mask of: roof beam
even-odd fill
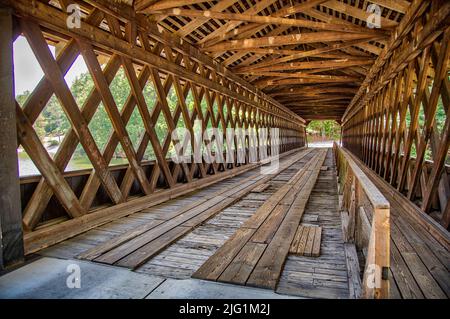
[[[322,88],[322,87],[309,86],[302,88],[297,88],[283,89],[270,94],[272,97],[280,95],[284,96],[285,95],[306,95],[304,96],[313,95],[321,95],[329,93],[333,93],[348,94],[353,95],[357,92],[357,88],[339,87]]]
[[[369,1],[373,3],[384,7],[404,14],[407,10],[409,8],[410,4],[408,1],[404,0],[371,0]]]
[[[336,0],[332,0],[322,4],[322,6],[359,19],[365,21],[370,17],[371,13],[353,6],[344,3]],[[382,17],[380,18],[381,28],[384,29],[389,29],[394,27],[398,25],[398,22]]]
[[[175,33],[179,36],[182,37],[186,36],[195,30],[202,26],[202,25],[210,20],[209,18],[206,18],[202,17],[204,18],[199,18],[195,19],[184,26]],[[226,9],[238,1],[239,0],[222,0],[224,1],[219,1],[216,5],[211,8],[215,10],[216,11],[221,11]]]
[[[237,68],[234,73],[241,74],[257,74],[261,72],[268,71],[304,70],[307,69],[317,69],[339,67],[339,68],[346,67],[365,65],[371,65],[374,61],[371,59],[338,59],[334,60],[328,60],[305,62],[298,62],[282,64],[266,67],[256,69],[258,70],[245,71],[241,71]]]
[[[147,1],[139,3],[135,8],[137,12],[148,13],[152,12],[153,11],[169,9],[183,6],[195,4],[205,2],[209,2],[206,0],[162,0],[152,4]]]
[[[222,41],[227,40],[234,37],[238,35],[241,38],[242,35],[246,35],[246,37],[250,37],[254,34],[260,31],[260,30],[269,25],[262,25],[258,23],[250,23],[242,27],[231,30],[219,36]],[[277,11],[272,14],[272,17],[284,17],[289,16],[295,14],[304,10],[318,5],[329,0],[308,0],[300,4],[293,6],[284,7]],[[213,44],[207,43],[209,45]]]
[[[256,81],[254,84],[259,87],[282,86],[296,84],[303,84],[324,83],[342,83],[346,82],[355,83],[360,83],[362,79],[358,78],[345,76],[323,76],[319,78],[312,78],[309,76],[304,78],[290,79],[265,79]]]
[[[368,42],[377,38],[370,37],[370,38],[359,39],[357,40],[340,43],[334,43],[322,48],[315,49],[306,51],[300,51],[297,53],[284,57],[263,62],[245,67],[240,68],[240,71],[251,70],[272,65],[274,65],[302,58],[315,56],[319,56],[324,53],[334,51],[360,43]]]
[[[203,51],[212,52],[238,50],[244,48],[253,48],[277,46],[292,44],[302,44],[324,42],[328,42],[352,40],[356,40],[367,39],[368,35],[359,33],[348,33],[328,31],[322,32],[306,32],[282,36],[266,37],[236,40],[229,41],[208,47],[203,48]]]
[[[330,15],[312,8],[305,10],[304,13],[305,14],[311,17],[327,23],[335,23],[347,25],[349,26],[354,24],[346,20],[341,19]],[[361,44],[355,44],[354,46],[370,52],[374,54],[378,55],[381,53],[381,49],[378,47],[367,43],[363,45]]]
[[[307,101],[315,101],[334,100],[338,100],[347,99],[351,98],[351,95],[335,95],[323,94],[325,95],[317,96],[301,96],[301,100],[302,102]],[[287,101],[298,101],[297,97],[286,95],[288,96],[278,98],[277,100],[282,103],[286,102]]]
[[[223,25],[211,33],[206,36],[201,40],[196,43],[199,45],[204,44],[220,35],[229,31],[235,28],[243,23],[243,21],[230,21],[224,25]],[[247,10],[242,13],[244,14],[255,15],[268,7],[273,4],[279,0],[261,0]]]
[[[220,11],[184,9],[180,8],[174,8],[167,10],[161,10],[155,13],[170,16],[201,17],[215,19],[220,19],[233,21],[250,22],[262,24],[272,24],[293,26],[313,29],[334,31],[363,33],[378,33],[378,30],[368,29],[365,30],[358,26],[318,22],[308,20],[298,19],[283,18],[271,16],[261,16],[252,14],[232,13],[220,12]]]

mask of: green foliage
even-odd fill
[[[307,127],[308,138],[312,136],[322,137],[328,140],[339,140],[340,134],[340,128],[339,124],[335,121],[331,120],[326,120],[320,121],[314,120],[309,123]]]
[[[60,103],[56,97],[52,96],[43,111],[35,122],[34,127],[39,137],[43,142],[45,137],[63,137],[70,128],[70,123],[67,118]],[[106,144],[113,130],[111,122],[103,104],[101,103],[89,124],[89,128],[99,148],[102,149]],[[119,110],[122,110],[130,94],[131,90],[128,80],[122,68],[121,68],[111,83],[110,88],[111,92]],[[88,72],[78,76],[73,83],[70,89],[79,107],[82,108],[90,94],[94,85],[92,78]],[[136,150],[145,130],[140,114],[136,106],[126,127],[131,140]],[[150,82],[144,87],[143,94],[150,112],[152,111],[156,102],[156,94],[154,89]],[[159,119],[155,126],[155,129],[161,142],[162,142],[166,135],[168,130],[164,116],[161,114]],[[177,104],[177,97],[173,89],[168,96],[168,103],[173,112]],[[31,93],[27,91],[15,98],[22,107]],[[80,158],[86,158],[86,154],[79,144],[74,155],[75,159]],[[155,157],[151,146],[148,146],[144,159],[151,159]],[[115,157],[120,158],[125,156],[125,155],[120,145],[116,148]],[[189,103],[189,108],[193,107],[192,99]]]
[[[445,125],[446,115],[441,96],[439,97],[434,120],[435,120],[435,128],[437,128],[438,134],[441,135],[444,125]],[[423,104],[421,104],[419,109],[418,126],[419,134],[422,134],[422,131],[425,124],[425,115],[424,111]],[[406,127],[405,125],[405,129],[409,134],[409,129],[411,122],[411,116],[409,108],[406,114],[405,121]],[[425,160],[432,160],[432,153],[431,149],[428,144],[428,146],[425,151]],[[414,158],[417,154],[414,142],[411,151],[410,156]],[[432,87],[429,87],[430,91],[431,91]],[[397,116],[397,122],[399,119]]]
[[[59,144],[58,140],[52,140],[49,142],[49,146],[58,146]]]

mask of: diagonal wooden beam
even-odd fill
[[[138,29],[148,32],[153,29],[152,37],[163,43],[176,47],[178,51],[192,54],[194,60],[203,62],[208,68],[217,69],[218,73],[228,78],[232,78],[239,86],[257,96],[256,101],[233,91],[199,75],[191,72],[186,71],[183,67],[170,62],[163,58],[150,53],[141,47],[135,46],[130,49],[129,43],[113,36],[108,31],[89,25],[82,21],[82,27],[78,28],[68,29],[66,24],[67,14],[53,7],[41,2],[34,2],[32,7],[24,0],[17,0],[13,1],[7,0],[8,5],[13,8],[19,15],[31,15],[43,26],[67,36],[74,37],[80,37],[88,39],[95,47],[126,56],[132,57],[134,62],[146,64],[157,67],[164,71],[172,74],[175,73],[183,79],[193,81],[201,85],[235,98],[243,100],[247,103],[253,104],[260,109],[262,105],[271,106],[268,112],[272,112],[277,116],[301,125],[302,119],[289,111],[266,95],[219,64],[215,63],[188,43],[175,36],[168,34],[164,31],[160,32],[157,27],[153,27],[149,24],[136,17]],[[258,101],[268,101],[269,103],[258,103]]]
[[[363,83],[346,111],[342,120],[343,124],[360,110],[363,104],[362,101],[367,99],[371,94],[366,94],[368,86],[372,83],[375,77],[380,71],[383,66],[388,62],[394,49],[398,47],[411,30],[412,26],[414,25],[413,21],[424,12],[429,4],[429,1],[414,0],[411,4],[409,9],[396,29],[394,35],[390,39],[377,60],[372,67]],[[432,23],[427,23],[419,34],[418,39],[422,42],[440,26],[447,17],[449,9],[448,5],[441,7],[440,12],[433,14]],[[411,48],[409,48],[400,54],[410,55]],[[398,73],[401,70],[397,70]]]
[[[23,212],[23,224],[26,229],[33,229],[39,221],[47,206],[53,194],[51,187],[47,183],[45,178],[41,178],[33,194]],[[79,142],[78,138],[72,127],[67,132],[56,153],[53,159],[58,168],[63,172],[73,155]],[[81,110],[86,122],[89,123],[93,117],[101,100],[100,96],[95,87],[94,87],[85,102]],[[105,76],[109,84],[111,82],[118,70],[120,65],[118,56],[112,56],[104,70]],[[94,170],[91,174],[97,178],[99,186],[101,183]],[[80,201],[82,203],[83,196],[81,196]]]
[[[133,94],[137,102],[138,108],[142,118],[146,132],[149,138],[150,142],[152,146],[159,165],[170,187],[175,184],[166,161],[163,155],[164,153],[159,143],[154,126],[155,124],[152,118],[149,113],[144,97],[142,93],[142,87],[139,82],[134,71],[134,69],[130,61],[126,59],[123,59],[124,63],[123,64],[132,89]]]
[[[174,123],[170,109],[167,100],[163,85],[162,85],[159,73],[155,68],[150,68],[151,74],[151,78],[161,106],[166,122],[168,125],[169,133],[171,134],[175,131],[176,127]],[[189,169],[186,164],[187,163],[182,163],[181,165],[186,176],[190,175],[189,174]],[[179,140],[173,140],[174,144],[178,144]]]
[[[69,215],[73,218],[81,216],[85,213],[85,211],[59,169],[55,164],[45,149],[31,124],[20,107],[16,102],[17,128],[18,137],[23,147],[43,176],[59,201],[66,210]]]
[[[51,85],[45,75],[44,75],[23,106],[24,113],[32,124],[34,123],[48,102],[54,92]],[[56,61],[60,68],[62,73],[65,75],[75,61],[79,54],[78,47],[75,40],[71,39],[66,45],[59,55],[56,57]],[[86,19],[86,23],[96,26],[103,20],[103,14],[99,9],[94,9]]]
[[[411,180],[411,188],[408,194],[408,198],[413,198],[418,182],[418,177],[424,158],[426,147],[431,136],[432,127],[435,119],[436,110],[441,88],[444,80],[448,78],[448,72],[447,67],[450,54],[450,27],[448,27],[445,32],[440,51],[439,58],[436,68],[435,76],[426,114],[425,124],[418,143],[419,145],[416,158],[416,165],[413,172]],[[449,138],[449,113],[447,109],[445,128],[442,141],[441,146],[435,159],[435,168],[432,170],[432,174],[427,185],[426,194],[422,201],[422,208],[425,212],[429,211],[431,204],[431,200],[440,177],[448,150]]]
[[[155,85],[157,92],[158,99],[160,96],[164,96],[164,101],[160,104],[169,129],[170,137],[173,141],[174,145],[177,155],[181,152],[180,147],[180,140],[176,131],[177,125],[178,120],[175,122],[171,111],[167,102],[167,95],[160,79],[155,79],[156,72],[152,74],[152,79]],[[181,166],[188,182],[192,181],[191,180],[191,173],[188,165],[182,160]],[[166,46],[164,50],[169,61],[175,61],[172,51],[170,47]],[[175,86],[180,83],[180,78],[173,74],[170,76],[173,78],[172,85]],[[182,109],[183,104],[178,101],[177,105]],[[181,87],[179,87],[180,91],[180,98],[181,96]],[[185,117],[190,121],[189,120],[189,116]],[[175,92],[177,95],[177,91],[175,88]],[[156,80],[159,83],[155,83]],[[184,111],[181,109],[182,113]]]
[[[409,162],[412,145],[418,126],[419,113],[420,105],[424,97],[427,81],[429,66],[430,49],[426,48],[422,54],[422,58],[420,64],[420,71],[418,77],[418,81],[416,89],[416,94],[414,102],[412,109],[409,130],[408,137],[404,145],[404,151],[403,160],[400,167],[398,190],[403,191],[406,182],[407,172],[407,165]]]
[[[102,99],[103,104],[112,124],[114,130],[125,153],[129,163],[141,187],[145,194],[150,194],[151,190],[145,174],[142,168],[136,158],[136,154],[132,143],[113,97],[106,80],[101,70],[101,67],[91,45],[85,41],[81,40],[78,40],[78,44],[81,52],[85,60],[88,69],[93,79],[95,85]]]
[[[105,189],[112,200],[116,203],[123,202],[123,197],[114,179],[108,169],[108,166],[101,154],[89,129],[86,122],[81,113],[64,79],[64,77],[52,55],[47,45],[38,25],[28,20],[21,19],[21,26],[35,55],[41,66],[44,73],[51,84],[77,136],[91,162],[100,178]]]

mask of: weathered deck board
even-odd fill
[[[157,215],[152,216],[148,209],[135,215],[144,220],[157,217],[158,221],[153,220],[146,226],[142,226],[110,240],[79,255],[78,257],[93,260],[98,262],[128,267],[133,269],[143,264],[149,259],[194,228],[215,215],[249,193],[253,188],[266,183],[274,176],[270,175],[262,175],[255,171],[253,174],[238,176],[239,184],[233,181],[224,182],[222,188],[210,187],[216,192],[207,194],[192,203],[188,203],[182,198],[172,202],[169,206],[174,209],[165,214],[156,206]],[[306,150],[289,157],[280,166],[281,171],[286,169],[299,160],[309,154],[312,150]]]
[[[186,265],[191,263],[190,259],[193,253],[196,259],[202,259],[204,263],[221,246],[227,241],[248,218],[252,216],[259,207],[286,182],[279,182],[287,176],[291,178],[299,168],[303,166],[306,161],[310,159],[312,155],[308,155],[298,162],[276,176],[270,182],[270,187],[263,192],[264,197],[259,200],[252,199],[252,192],[244,197],[238,202],[224,210],[203,224],[159,254],[154,257],[137,269],[137,271],[152,274],[159,274],[173,278],[188,278],[198,269],[200,265],[192,266],[190,270],[180,270],[174,267],[164,267],[163,264],[174,255],[183,252]],[[194,251],[202,249],[201,253],[197,254]]]
[[[348,280],[343,241],[341,230],[340,217],[338,210],[338,199],[334,160],[331,151],[329,151],[324,163],[329,169],[321,171],[315,186],[312,191],[301,222],[322,227],[320,257],[310,257],[293,254],[288,254],[276,291],[281,293],[313,298],[349,298]],[[307,233],[303,238],[302,248],[300,247],[301,235],[299,241],[299,249],[303,251],[307,240]]]
[[[251,238],[241,238],[239,242],[233,238],[218,250],[193,276],[197,278],[251,285],[259,287],[274,289],[276,284],[294,235],[296,231],[309,195],[313,187],[325,157],[325,151],[318,151],[311,160],[287,180],[279,174],[279,179],[285,179],[286,183],[263,204],[250,219],[245,222],[240,231],[247,230],[248,234],[253,234]],[[246,270],[243,274],[241,271],[242,255],[247,256],[254,243],[267,244],[263,251],[255,256],[253,261],[246,261]],[[248,269],[250,264],[254,269]]]

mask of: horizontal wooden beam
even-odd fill
[[[269,71],[300,70],[313,69],[328,68],[337,67],[341,68],[346,67],[366,65],[371,65],[374,61],[371,59],[337,59],[335,60],[328,60],[305,62],[294,62],[265,67],[259,68],[255,70],[249,71],[240,71],[239,68],[234,71],[238,74],[257,74],[260,72]]]
[[[295,111],[301,111],[306,114],[311,113],[324,112],[328,114],[337,113],[342,114],[342,113],[345,109],[346,105],[342,105],[339,107],[340,106],[333,104],[335,103],[331,103],[329,104],[325,104],[319,105],[321,104],[311,105],[306,105],[302,107],[295,105],[287,104],[287,106],[291,109]]]
[[[304,113],[320,111],[325,111],[330,113],[337,112],[335,113],[340,113],[345,110],[346,106],[349,103],[326,102],[327,103],[318,103],[316,104],[312,103],[308,104],[304,104],[304,105],[300,103],[296,104],[286,104],[289,108],[297,110],[302,110]]]
[[[410,4],[408,1],[404,0],[371,0],[371,2],[378,5],[404,14],[407,10],[409,8]]]
[[[328,88],[318,87],[310,86],[312,87],[283,89],[270,93],[271,96],[286,95],[310,95],[314,94],[314,95],[318,94],[320,95],[330,93],[350,94],[354,95],[357,91],[357,88],[339,87],[332,87]]]
[[[302,44],[328,42],[342,41],[368,39],[368,35],[359,33],[348,33],[328,31],[322,32],[306,32],[281,36],[254,38],[228,41],[208,47],[202,48],[202,50],[207,52],[228,51],[237,50],[243,48],[254,48],[286,45],[293,44],[299,45]]]
[[[327,95],[317,96],[287,96],[283,98],[280,98],[277,100],[283,103],[290,102],[296,102],[300,101],[305,102],[312,102],[310,101],[317,102],[329,101],[348,100],[352,98],[351,94],[347,96],[339,95],[331,95],[325,94]]]
[[[240,38],[247,38],[252,36],[263,29],[268,26],[263,24],[255,23],[249,23],[241,27],[232,29],[217,36],[222,41],[224,41],[235,37]],[[285,17],[293,15],[297,13],[302,12],[306,9],[316,6],[329,0],[309,0],[296,5],[284,7],[276,11],[271,14],[272,17]]]
[[[269,24],[286,25],[290,26],[314,29],[347,32],[351,32],[371,34],[378,33],[378,31],[371,29],[366,30],[356,25],[348,25],[317,22],[308,20],[283,18],[271,16],[252,15],[239,13],[230,13],[217,11],[203,10],[205,11],[179,8],[175,8],[167,10],[163,10],[156,12],[165,16],[179,16],[227,20],[234,21],[241,21],[265,24]]]
[[[360,9],[356,7],[336,0],[332,0],[322,4],[322,6],[353,17],[357,18],[363,21],[367,21],[372,13],[365,10]],[[383,17],[380,17],[381,28],[385,29],[386,28],[388,29],[396,26],[399,24],[397,22]]]
[[[260,87],[279,86],[292,85],[301,84],[324,83],[343,83],[347,82],[352,83],[357,83],[362,82],[362,79],[353,77],[345,76],[324,76],[311,78],[310,76],[302,78],[294,79],[284,79],[280,80],[274,79],[265,79],[256,81],[255,84]]]
[[[132,7],[123,3],[119,1],[99,0],[83,0],[87,3],[95,8],[97,8],[102,11],[122,21],[128,22],[134,20],[135,12]]]
[[[155,2],[157,3],[152,4],[148,4],[148,1],[146,2],[141,3],[135,7],[135,8],[137,12],[150,13],[154,13],[154,11],[160,10],[164,10],[189,5],[207,2],[209,2],[205,0],[164,0],[160,1]]]

